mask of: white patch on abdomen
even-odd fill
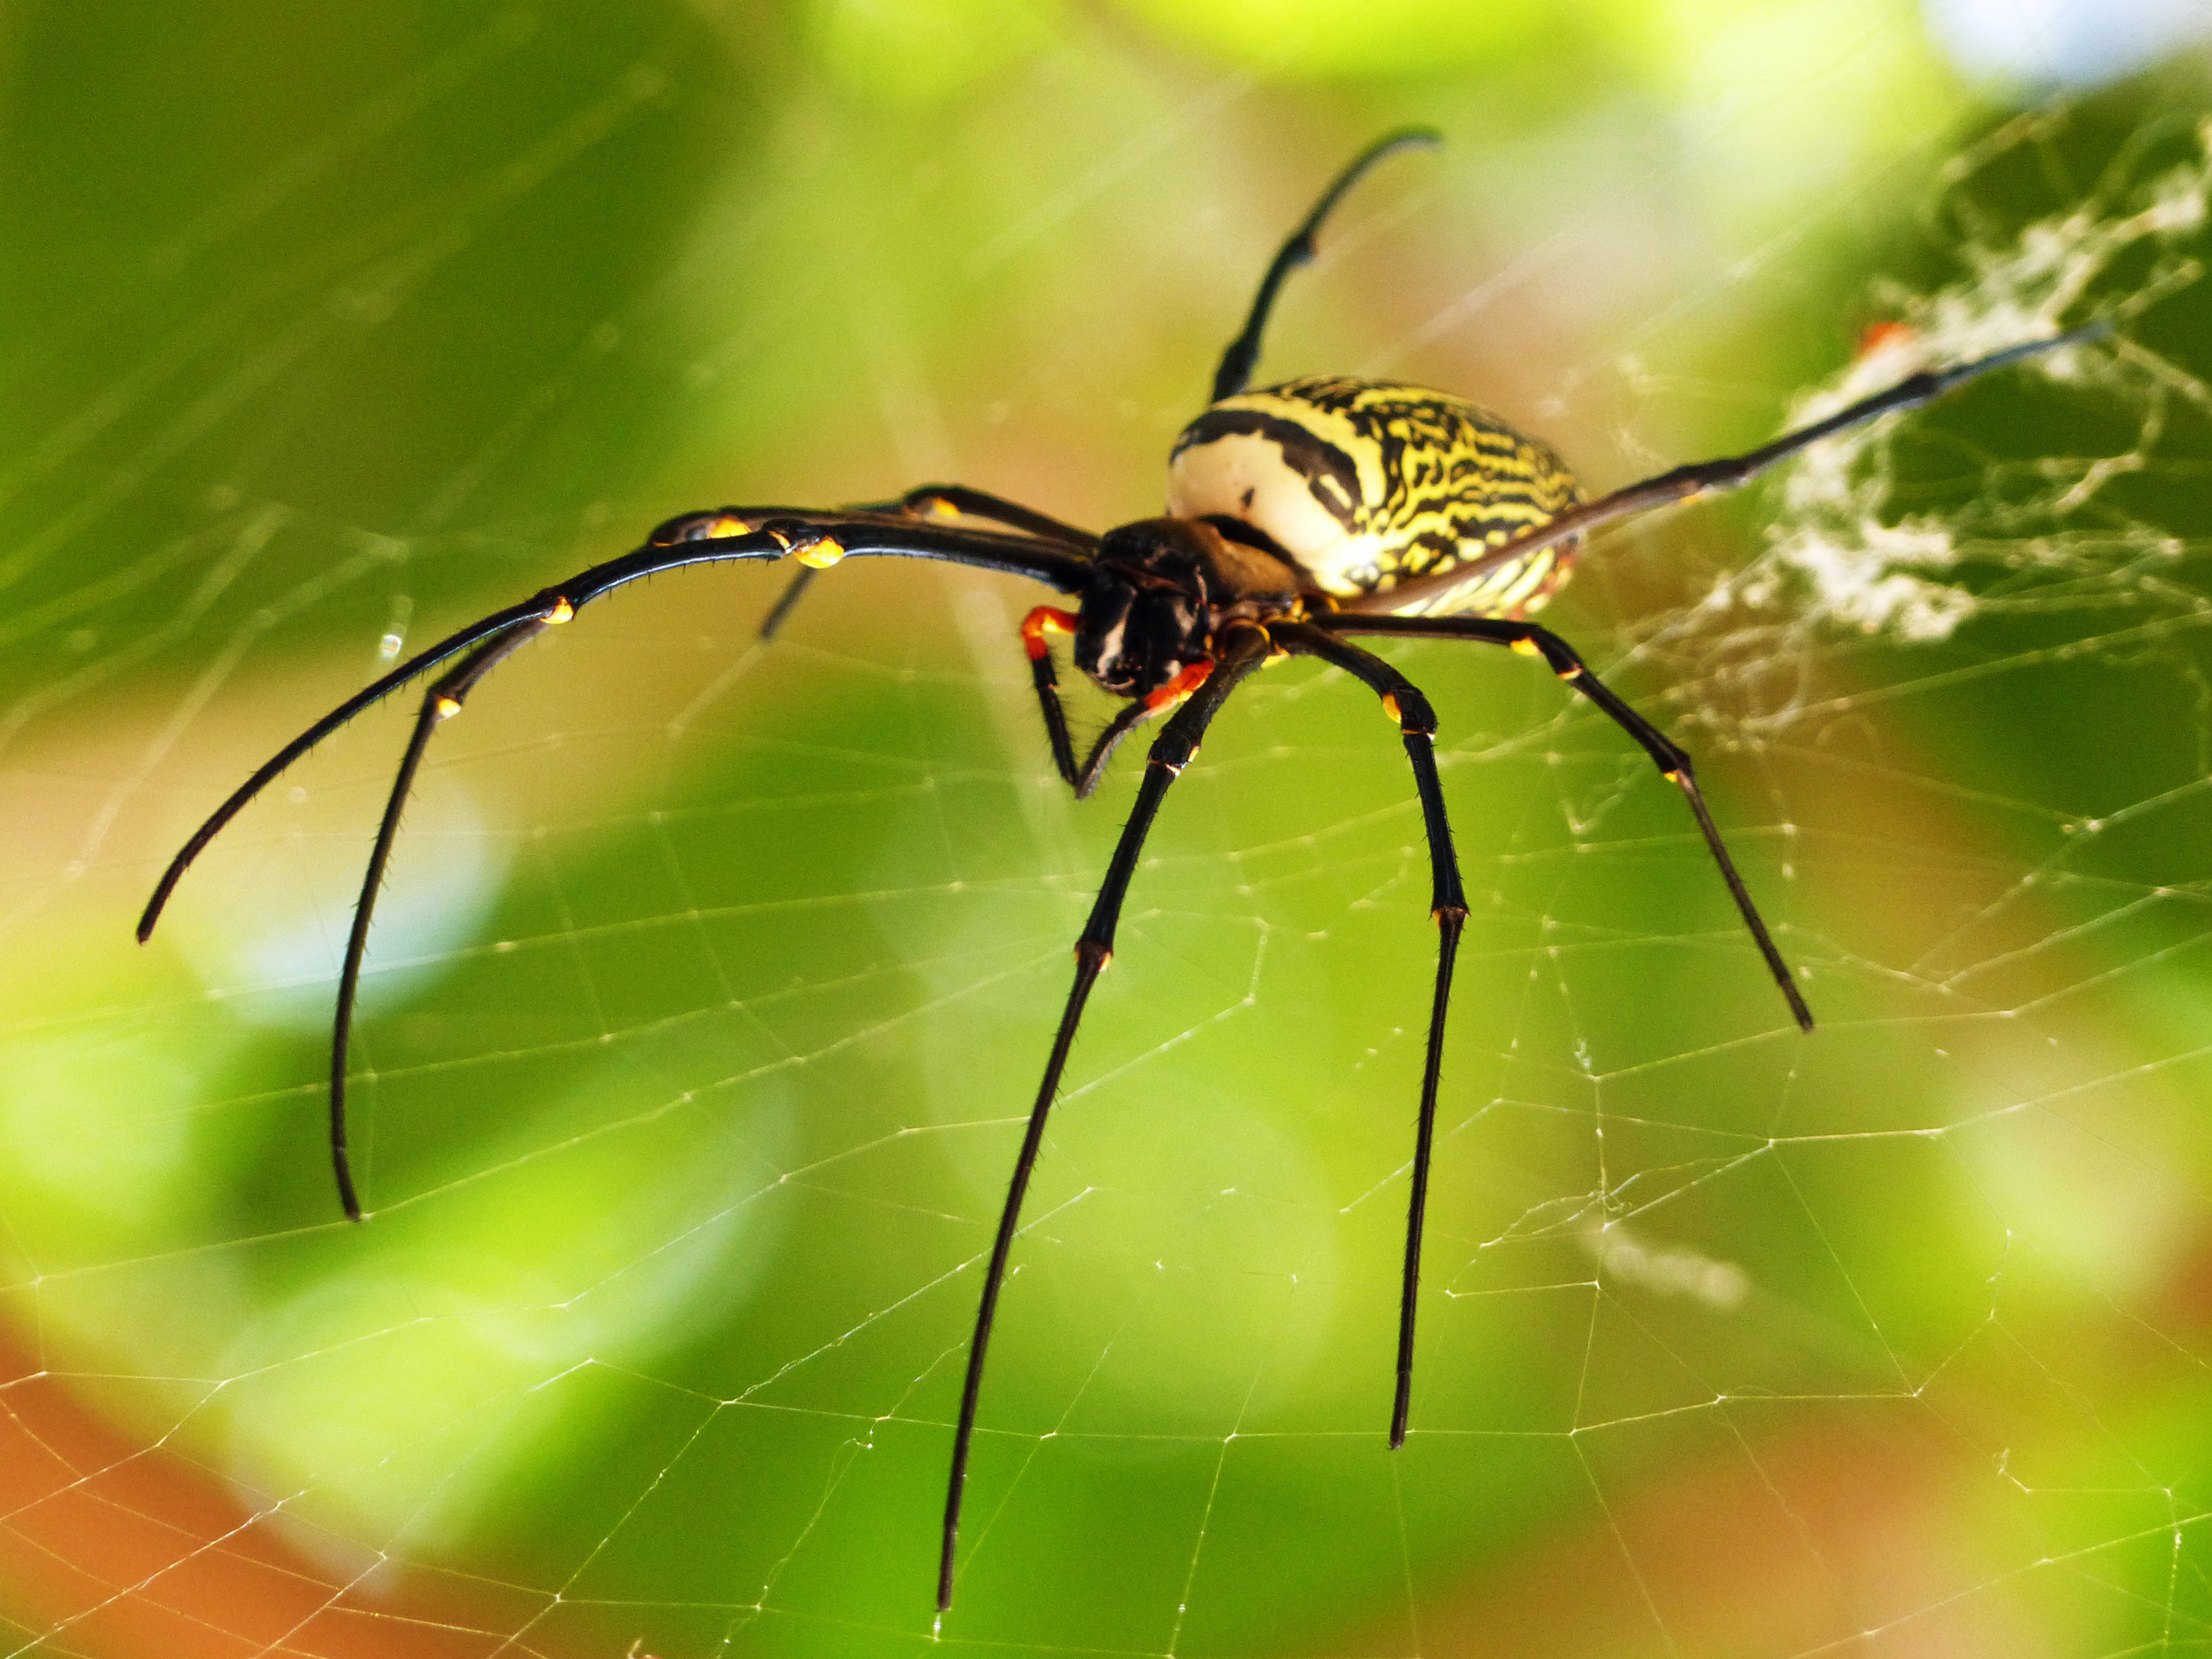
[[[1342,572],[1374,562],[1369,536],[1348,534],[1343,522],[1316,499],[1311,480],[1288,464],[1278,445],[1258,433],[1230,433],[1182,450],[1170,463],[1165,510],[1172,516],[1193,518],[1218,515],[1242,520],[1263,532],[1331,591],[1356,592]],[[1336,479],[1324,477],[1321,488],[1336,490]],[[1347,512],[1358,512],[1363,503],[1347,501]]]

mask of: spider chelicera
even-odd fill
[[[1390,1444],[1403,1444],[1409,1407],[1420,1249],[1447,1010],[1456,947],[1467,913],[1432,744],[1438,723],[1423,692],[1347,635],[1477,641],[1535,655],[1624,729],[1681,792],[1747,927],[1799,1028],[1814,1019],[1712,821],[1686,753],[1601,683],[1567,642],[1525,618],[1563,580],[1583,535],[1603,524],[1693,496],[1734,488],[1809,444],[2038,353],[2101,335],[2101,323],[1911,378],[1747,453],[1679,467],[1589,502],[1552,452],[1458,396],[1413,386],[1317,376],[1246,393],[1266,321],[1286,276],[1313,257],[1318,229],[1347,189],[1386,155],[1441,140],[1414,128],[1388,135],[1352,160],[1277,254],[1215,376],[1209,406],[1181,433],[1171,453],[1166,514],[1096,535],[979,489],[927,485],[892,501],[829,512],[786,507],[727,507],[668,519],[637,550],[589,569],[454,632],[341,703],[265,762],[200,826],[165,870],[137,925],[147,940],[182,873],[218,833],[280,772],[365,709],[452,659],[426,694],[379,825],[342,963],[332,1049],[329,1147],[346,1216],[362,1218],[348,1161],[345,1109],[348,1038],[371,915],[404,808],[430,735],[490,670],[546,629],[569,622],[583,606],[641,578],[690,566],[794,558],[804,569],[762,625],[771,634],[816,572],[851,556],[879,555],[947,560],[1024,578],[1079,598],[1076,611],[1041,605],[1020,626],[1054,763],[1079,798],[1091,794],[1114,747],[1139,723],[1169,712],[1076,951],[1077,968],[1003,1204],[977,1312],[953,1445],[941,1539],[937,1606],[949,1607],[964,1480],[994,1311],[1043,1131],[1088,994],[1111,957],[1118,917],[1155,814],[1212,719],[1246,676],[1273,655],[1309,655],[1342,669],[1374,691],[1402,735],[1425,825],[1440,944],[1412,1162]],[[1050,638],[1072,635],[1076,666],[1126,704],[1078,762],[1059,694]]]

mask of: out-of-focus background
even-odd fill
[[[317,7],[17,5],[0,16],[0,782],[6,934],[0,962],[0,1646],[49,1655],[876,1653],[2076,1655],[2194,1650],[2212,1618],[2212,691],[2204,49],[2181,5],[1152,0]],[[1260,377],[1348,371],[1454,388],[1554,442],[1595,490],[1735,447],[1909,371],[2108,315],[2115,333],[1821,453],[1757,490],[1606,533],[1547,618],[1683,743],[1822,1024],[1794,1032],[1672,791],[1618,730],[1513,655],[1431,643],[1388,653],[1430,691],[1474,914],[1450,1030],[1411,1439],[1385,1449],[1399,1241],[1434,929],[1404,757],[1366,691],[1310,664],[1274,667],[1230,707],[1170,800],[1067,1079],[993,1347],[953,1613],[930,1605],[944,1469],[982,1252],[1134,765],[1080,806],[1051,775],[1013,629],[1040,592],[975,572],[860,560],[822,579],[772,648],[756,639],[779,571],[691,572],[611,598],[508,665],[437,737],[380,910],[354,1061],[364,1226],[340,1219],[323,1140],[329,999],[355,888],[414,700],[364,716],[280,781],[194,868],[148,947],[130,929],[167,854],[259,759],[403,653],[636,540],[666,514],[727,500],[829,505],[954,478],[1100,528],[1158,511],[1162,462],[1277,241],[1361,144],[1410,121],[1450,135],[1365,182],[1284,299]]]

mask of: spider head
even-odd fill
[[[1230,620],[1257,620],[1296,613],[1302,584],[1298,572],[1276,554],[1226,537],[1215,524],[1199,519],[1165,517],[1135,522],[1108,532],[1101,540],[1092,580],[1083,594],[1075,653],[1077,665],[1107,690],[1123,697],[1143,697],[1168,684],[1185,667],[1214,656],[1214,633]]]
[[[1102,538],[1094,576],[1082,595],[1075,650],[1076,665],[1109,691],[1123,697],[1142,697],[1168,683],[1187,665],[1207,656],[1212,621],[1206,541],[1220,539],[1208,527],[1187,520],[1153,519],[1112,529]]]

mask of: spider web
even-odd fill
[[[1792,164],[1783,112],[1851,106],[1912,31],[1771,46],[1753,105],[1679,121],[1624,89],[1477,128],[1496,85],[1316,98],[1182,57],[1131,23],[1020,21],[904,43],[895,76],[794,24],[709,11],[453,18],[428,34],[324,37],[272,15],[134,45],[41,14],[13,27],[10,298],[37,324],[7,377],[7,986],[0,1053],[6,1652],[47,1653],[2134,1653],[2206,1643],[2206,857],[2212,698],[2204,649],[2203,88],[2179,72],[2012,119],[1932,114],[1911,142]],[[1400,749],[1366,693],[1307,664],[1257,676],[1170,795],[1056,1111],[992,1348],[951,1615],[929,1607],[945,1466],[982,1264],[1083,920],[1134,785],[1130,763],[1085,806],[1049,776],[1014,629],[1030,591],[965,571],[841,568],[762,646],[775,573],[692,575],[625,594],[507,665],[439,735],[379,912],[354,1067],[363,1228],[338,1220],[322,1139],[328,998],[359,871],[411,703],[366,716],[286,777],[195,868],[148,950],[127,935],[161,860],[252,765],[397,655],[712,500],[830,502],[951,477],[1099,525],[1153,511],[1161,455],[1280,230],[1357,143],[1403,120],[1441,120],[1455,147],[1377,178],[1287,301],[1263,373],[1347,367],[1474,390],[1610,485],[1764,438],[1894,378],[2104,315],[2116,333],[1808,454],[1768,488],[1609,533],[1547,618],[1685,744],[1822,1026],[1794,1032],[1672,791],[1614,727],[1520,659],[1429,644],[1389,653],[1430,692],[1469,894],[1430,1214],[1412,1437],[1384,1448],[1411,1126],[1434,947],[1419,820]]]

